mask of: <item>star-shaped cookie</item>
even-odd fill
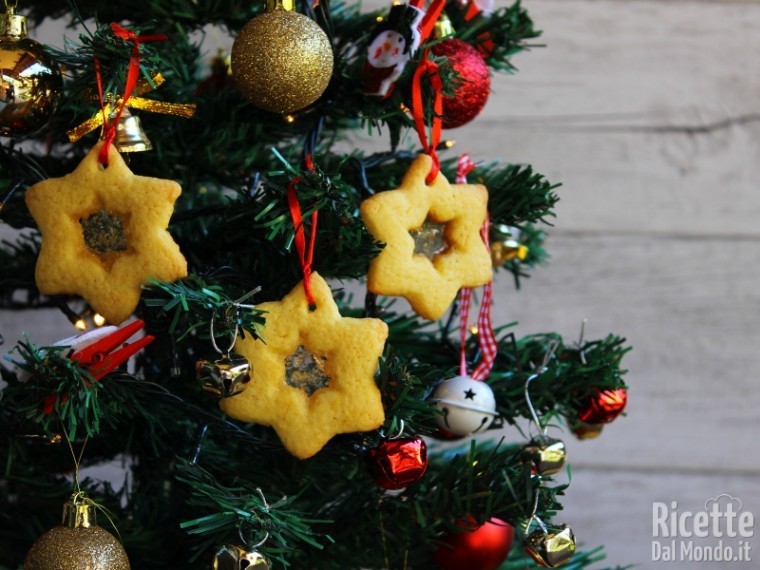
[[[451,185],[440,172],[429,186],[425,181],[433,160],[427,155],[420,155],[411,165],[398,189],[379,193],[363,202],[360,208],[362,219],[369,230],[378,241],[385,243],[383,250],[370,264],[367,282],[370,292],[405,297],[420,316],[433,320],[440,318],[455,298],[460,288],[481,286],[492,280],[492,267],[490,255],[481,238],[480,230],[487,213],[488,192],[483,185],[457,184]],[[432,252],[430,243],[418,243],[410,232],[429,232],[431,225],[442,225],[443,243]]]
[[[34,185],[26,193],[26,203],[42,234],[42,244],[36,267],[35,277],[38,288],[44,294],[79,294],[110,323],[119,324],[131,315],[139,302],[142,285],[149,279],[171,281],[187,275],[187,264],[177,245],[166,230],[181,188],[175,181],[133,175],[113,145],[109,150],[109,165],[104,168],[99,164],[98,155],[102,143],[97,143],[73,172],[60,178],[47,179]]]
[[[317,453],[334,435],[376,429],[384,423],[384,409],[374,376],[388,333],[388,326],[378,318],[341,318],[328,284],[316,272],[311,275],[311,285],[317,309],[310,312],[302,281],[280,301],[260,304],[257,308],[267,312],[263,340],[237,338],[234,351],[248,358],[253,368],[252,378],[241,393],[220,401],[220,406],[225,413],[236,419],[274,427],[286,449],[298,458],[307,459]]]

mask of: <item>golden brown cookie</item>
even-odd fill
[[[434,320],[441,317],[454,299],[460,288],[481,286],[492,280],[492,268],[490,255],[481,238],[480,230],[487,213],[488,192],[483,185],[450,184],[440,172],[430,186],[424,181],[431,168],[432,160],[428,155],[420,155],[412,164],[398,189],[378,193],[361,204],[360,211],[365,224],[374,237],[386,245],[380,254],[371,262],[368,275],[368,288],[373,293],[405,297],[419,316]]]
[[[239,420],[272,426],[289,452],[302,459],[312,457],[336,434],[366,431],[380,427],[384,421],[384,409],[374,376],[388,333],[388,326],[378,318],[341,318],[328,284],[316,273],[312,273],[311,286],[317,308],[313,312],[309,309],[302,282],[280,301],[260,304],[257,308],[267,312],[263,341],[239,337],[233,350],[249,359],[253,368],[252,378],[242,393],[220,401],[220,406],[226,414]]]
[[[34,185],[26,193],[26,203],[42,234],[42,243],[35,274],[37,286],[43,294],[79,294],[110,323],[119,324],[131,315],[139,302],[142,285],[149,279],[171,281],[187,275],[186,261],[167,230],[174,203],[181,193],[181,187],[174,181],[133,175],[113,145],[109,150],[109,165],[104,169],[97,160],[102,143],[97,143],[73,172],[60,178],[47,179]]]

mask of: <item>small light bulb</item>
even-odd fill
[[[285,122],[290,124],[295,122],[295,116],[291,114],[287,114],[283,117],[285,121]]]
[[[377,16],[376,20],[379,24],[380,23],[384,20],[383,16]]]
[[[84,331],[87,329],[87,325],[84,319],[80,317],[78,320],[73,323],[76,329],[80,331]]]
[[[452,148],[456,143],[456,141],[452,139],[451,139],[444,141],[444,146],[447,148]]]
[[[100,314],[96,312],[93,316],[93,321],[96,326],[100,327],[104,325],[106,321],[104,317]]]
[[[470,328],[470,333],[473,335],[477,335],[479,332],[479,330],[477,326],[473,325]]]

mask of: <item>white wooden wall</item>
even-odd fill
[[[495,78],[491,100],[479,121],[449,134],[458,141],[456,149],[483,160],[500,157],[510,161],[530,163],[552,180],[564,182],[556,223],[547,246],[553,258],[516,292],[507,278],[498,283],[498,322],[519,321],[518,334],[557,330],[572,339],[584,317],[589,319],[587,335],[597,337],[612,331],[625,335],[636,349],[625,358],[631,390],[628,416],[607,427],[599,440],[579,442],[566,435],[574,475],[561,516],[587,546],[606,544],[609,565],[638,563],[640,568],[760,568],[760,528],[751,542],[756,560],[746,564],[651,562],[652,501],[678,501],[680,510],[702,511],[705,500],[725,492],[741,499],[745,508],[760,518],[760,465],[757,438],[760,433],[760,399],[756,371],[760,366],[760,290],[756,284],[760,276],[760,160],[760,4],[753,2],[581,0],[523,0],[544,35],[545,47],[517,57],[518,75]],[[29,329],[41,343],[59,339],[71,331],[60,315],[2,315],[0,330],[8,342]]]
[[[756,3],[557,0],[528,0],[525,4],[542,30],[546,47],[515,58],[520,71],[515,77],[497,77],[484,119],[456,134],[457,146],[479,158],[495,157],[495,149],[509,161],[530,163],[552,180],[562,181],[556,226],[547,247],[553,259],[515,294],[509,282],[499,284],[501,321],[519,320],[524,333],[555,330],[574,336],[583,317],[589,319],[587,334],[598,337],[611,330],[626,336],[635,349],[625,359],[630,387],[629,415],[608,426],[598,441],[567,441],[574,475],[562,515],[588,545],[606,544],[609,564],[639,563],[641,568],[760,568],[760,538],[753,538],[754,563],[652,562],[652,501],[678,501],[680,512],[704,510],[704,501],[725,492],[739,498],[760,519],[760,464],[757,439],[760,434],[760,394],[756,371],[760,364],[760,228],[760,103],[760,5]]]

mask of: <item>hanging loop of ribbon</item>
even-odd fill
[[[437,64],[429,59],[429,49],[424,50],[422,60],[418,66],[413,77],[412,88],[412,112],[416,130],[424,151],[432,158],[432,167],[425,180],[427,184],[431,184],[440,171],[440,165],[436,150],[441,138],[443,106],[443,98],[442,93],[443,85]],[[423,96],[423,80],[427,80],[433,93],[433,99],[430,140],[428,137]]]
[[[287,196],[289,208],[295,231],[295,244],[302,269],[304,290],[310,310],[316,310],[316,305],[311,288],[311,275],[318,221],[318,211],[314,211],[310,218],[311,226],[307,244],[307,239],[301,207],[297,195],[296,187],[301,181],[301,177],[297,176],[291,180],[288,187]],[[310,154],[305,157],[305,165],[309,171],[313,171],[313,162]]]
[[[99,57],[94,59],[99,102],[103,119],[103,133],[102,138],[104,142],[99,154],[99,161],[102,165],[107,166],[109,149],[116,135],[116,128],[129,99],[138,82],[140,67],[140,43],[151,41],[165,41],[169,38],[164,35],[150,35],[140,36],[116,23],[111,23],[111,30],[115,36],[133,43],[128,68],[124,93],[117,111],[113,118],[106,115],[106,104],[103,89],[101,69]]]
[[[492,282],[488,282],[483,288],[483,296],[477,321],[477,336],[481,359],[470,376],[474,380],[485,380],[489,375],[493,367],[498,347],[498,343],[493,330],[491,311],[493,299]],[[473,288],[461,288],[459,297],[460,309],[460,375],[467,376],[468,372],[466,353],[466,343],[469,330],[469,313]],[[466,176],[475,168],[475,164],[467,154],[463,154],[458,161],[456,183],[463,184],[467,182]],[[490,249],[489,231],[490,223],[489,217],[487,214],[480,232],[486,249]]]
[[[433,162],[431,169],[426,178],[426,183],[431,185],[440,170],[440,164],[436,150],[440,142],[442,127],[443,101],[442,93],[443,85],[438,69],[438,65],[429,59],[429,48],[423,51],[422,57],[413,77],[412,86],[412,113],[417,133],[424,151],[432,158]],[[445,0],[433,0],[419,25],[421,42],[425,42],[433,31],[435,25],[445,6]],[[423,80],[427,80],[433,93],[433,98],[430,141],[428,141],[423,94]],[[411,5],[421,9],[425,0],[412,0]]]
[[[168,114],[184,118],[190,118],[194,115],[196,108],[195,104],[174,103],[145,98],[140,96],[162,85],[166,80],[160,72],[152,72],[149,80],[144,77],[139,79],[129,100],[125,103],[125,107],[157,113]],[[67,135],[71,143],[75,143],[83,137],[103,125],[104,116],[111,116],[113,110],[122,105],[123,97],[117,97],[109,93],[104,96],[105,109],[100,109],[89,119],[77,126],[67,131]],[[92,100],[98,102],[98,94],[92,93]],[[83,93],[84,98],[89,98],[89,93]]]

